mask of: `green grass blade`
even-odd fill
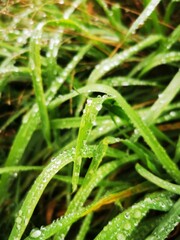
[[[90,84],[94,83],[101,78],[108,72],[121,64],[125,61],[129,59],[129,58],[143,49],[150,46],[155,43],[161,40],[161,36],[154,36],[152,35],[146,39],[124,51],[117,54],[110,58],[108,58],[104,60],[99,64],[96,67],[92,72],[89,77],[88,79],[88,83]]]
[[[40,23],[34,31],[33,35],[31,39],[29,53],[30,68],[31,70],[33,84],[36,98],[36,101],[38,105],[38,109],[41,121],[42,127],[42,131],[44,134],[45,139],[49,146],[50,146],[50,126],[48,113],[46,105],[45,95],[44,94],[42,78],[41,69],[41,57],[40,52],[41,48],[40,43],[42,36],[42,28],[44,24]]]
[[[167,50],[171,48],[180,38],[180,25],[178,26],[177,26],[168,38],[168,40],[164,42],[163,49]]]
[[[79,232],[76,238],[76,240],[84,240],[87,233],[90,228],[90,225],[92,221],[93,216],[92,212],[91,214],[88,214],[85,218],[82,224]]]
[[[152,69],[158,66],[163,64],[167,64],[175,62],[179,62],[180,60],[180,53],[175,51],[174,52],[172,51],[173,52],[162,53],[155,55],[154,58],[152,58],[150,63],[144,68],[140,75],[141,76],[145,74]]]
[[[145,240],[163,240],[167,239],[168,236],[174,228],[178,225],[179,221],[180,211],[180,198],[172,207],[170,210],[165,216],[161,222],[154,230]]]
[[[39,117],[35,111],[35,107],[33,107],[33,109],[24,116],[22,124],[17,134],[9,154],[7,159],[5,163],[5,167],[18,165],[19,164],[23,154],[32,136],[32,135],[36,129],[38,124],[40,120]],[[1,178],[0,187],[0,203],[2,203],[7,197],[8,191],[7,191],[10,180],[11,180],[8,174],[3,174]],[[34,114],[35,112],[35,116]]]
[[[179,85],[180,79],[180,69],[173,78],[169,84],[165,89],[159,96],[159,97],[155,103],[152,106],[149,113],[145,118],[145,121],[149,124],[154,123],[159,116],[160,116],[170,103],[173,99],[178,93],[180,89],[180,83]]]
[[[162,188],[168,191],[176,194],[180,194],[180,186],[169,182],[162,179],[154,175],[144,168],[139,164],[136,164],[136,169],[139,174],[143,177],[149,181]]]
[[[131,34],[135,34],[136,30],[143,25],[144,25],[145,22],[152,13],[156,7],[160,2],[162,0],[151,0],[147,6],[140,15],[135,21],[130,28],[127,34],[128,37]]]
[[[86,2],[86,0],[77,0],[73,1],[74,2],[70,5],[71,6],[67,8],[64,13],[63,16],[64,19],[68,19],[76,9],[81,3]]]
[[[172,207],[173,203],[170,199],[170,198],[167,193],[161,194],[163,193],[153,193],[143,200],[124,211],[108,223],[98,235],[95,239],[95,240],[114,239],[124,240],[129,236],[131,235],[133,231],[137,226],[142,219],[148,212],[151,209],[162,211],[167,211]]]
[[[13,172],[26,171],[41,170],[44,168],[40,166],[9,166],[11,167],[6,167],[0,168],[0,174],[7,173],[12,174]]]
[[[87,211],[87,209],[82,209],[81,207],[83,204],[88,195],[95,186],[97,186],[98,182],[100,181],[107,175],[118,167],[121,163],[118,161],[114,161],[104,165],[100,168],[99,168],[96,176],[92,178],[88,185],[80,191],[82,192],[78,191],[78,197],[76,193],[75,197],[76,198],[72,201],[64,218],[60,219],[58,219],[47,227],[43,227],[42,232],[41,230],[43,237],[39,239],[46,239],[52,236],[58,232],[59,232],[58,236],[62,234],[64,237],[64,232],[67,228],[71,226],[72,223],[84,215],[82,213],[88,212]],[[64,157],[64,161],[67,162],[72,161],[72,159],[70,160],[67,159],[67,155],[65,153],[66,161]],[[83,194],[81,193],[85,193],[85,197]],[[37,184],[37,179],[36,181],[36,186]],[[33,190],[33,186],[32,188],[31,192]],[[87,154],[90,156],[90,153]],[[78,202],[79,203],[81,204],[79,206]],[[68,152],[71,153],[71,151]],[[74,154],[73,157],[75,156]],[[44,172],[45,174],[45,169]]]
[[[102,104],[106,98],[95,98],[93,99],[88,99],[87,102],[86,106],[83,112],[83,114],[80,125],[78,136],[77,138],[76,153],[74,161],[73,176],[72,182],[73,190],[74,191],[75,191],[77,187],[80,170],[81,166],[82,156],[82,152],[83,150],[86,146],[89,135],[92,128],[96,120],[96,116],[101,109],[102,108]]]

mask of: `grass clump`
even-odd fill
[[[13,1],[3,2],[1,6],[1,36],[0,46],[1,50],[0,83],[1,100],[0,139],[1,145],[0,154],[1,160],[0,203],[1,207],[0,238],[12,240],[29,239],[78,239],[117,239],[121,240],[146,239],[171,239],[178,240],[180,212],[179,196],[180,192],[180,172],[179,168],[180,152],[179,123],[180,113],[179,92],[180,88],[179,51],[180,29],[178,23],[178,1],[123,1],[123,3],[100,0],[89,1],[83,0],[70,1]]]

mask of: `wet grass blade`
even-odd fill
[[[165,89],[159,96],[159,97],[156,101],[152,106],[150,109],[150,110],[149,114],[145,117],[145,121],[149,124],[154,123],[159,116],[160,116],[170,103],[175,97],[178,93],[180,89],[180,83],[179,85],[180,79],[180,69],[175,75],[169,84]]]
[[[102,104],[106,98],[94,98],[92,99],[88,99],[87,102],[85,109],[83,111],[83,115],[81,121],[78,135],[77,140],[76,149],[76,153],[74,162],[73,175],[72,183],[73,187],[73,191],[75,191],[77,187],[80,170],[81,166],[82,156],[82,152],[86,147],[88,138],[91,130],[96,120],[96,116],[101,109],[102,108]]]
[[[123,52],[118,53],[112,57],[104,60],[99,64],[97,65],[90,75],[88,79],[88,83],[90,84],[94,83],[101,78],[107,73],[111,70],[118,66],[135,54],[144,49],[161,40],[161,36],[151,36],[146,39],[133,46],[128,49],[123,51]]]
[[[179,62],[180,60],[180,53],[174,51],[174,52],[161,53],[156,55],[152,58],[150,64],[149,62],[148,66],[144,67],[142,73],[141,71],[140,77],[142,76],[152,69],[158,66],[163,64],[167,64],[167,65],[175,62]]]
[[[131,34],[135,34],[136,30],[143,25],[144,25],[145,21],[147,20],[161,0],[151,0],[149,3],[140,15],[135,21],[130,28],[127,34],[128,37]]]
[[[136,164],[136,169],[139,174],[143,177],[149,181],[162,188],[170,192],[180,195],[180,186],[169,182],[162,179],[156,176],[144,168],[139,164]]]
[[[21,239],[22,235],[23,234],[26,227],[29,222],[35,208],[45,188],[55,174],[66,165],[71,162],[73,161],[75,154],[75,149],[71,149],[71,150],[57,154],[52,158],[50,163],[45,167],[34,183],[34,184],[31,189],[28,193],[22,205],[22,206],[17,215],[14,226],[9,237],[9,240],[20,239]],[[87,151],[87,156],[92,156],[93,153]]]
[[[170,195],[167,193],[161,194],[163,193],[152,193],[154,194],[150,195],[140,202],[134,205],[128,209],[124,211],[108,223],[98,235],[95,239],[95,240],[114,239],[124,240],[129,236],[131,235],[133,231],[137,226],[142,219],[148,212],[151,209],[161,211],[167,211],[172,207],[173,203],[170,198]]]
[[[167,239],[168,236],[174,228],[178,225],[179,221],[180,209],[180,199],[178,199],[178,200],[172,207],[169,212],[165,215],[163,219],[160,223],[154,230],[145,240],[163,240]]]
[[[41,57],[40,52],[41,48],[40,44],[42,36],[42,30],[43,24],[39,24],[35,30],[31,39],[29,53],[30,68],[31,70],[33,84],[37,103],[42,126],[42,131],[44,134],[45,139],[48,145],[50,146],[50,134],[50,125],[48,113],[46,105],[45,94],[44,94],[42,78],[41,69]]]

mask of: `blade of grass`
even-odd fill
[[[154,230],[145,240],[163,240],[167,239],[168,236],[171,232],[177,225],[179,223],[180,207],[180,199],[178,199],[178,200],[172,207],[169,212],[168,212],[160,223]]]
[[[13,172],[26,171],[38,170],[42,170],[44,168],[40,166],[9,166],[11,167],[6,167],[0,168],[0,174],[7,173],[12,174]]]
[[[162,188],[168,191],[176,194],[180,194],[180,186],[169,182],[162,179],[156,176],[144,168],[139,164],[136,164],[136,169],[139,174],[143,177],[149,181]]]
[[[145,118],[145,122],[148,124],[154,123],[155,121],[162,113],[167,107],[173,99],[176,96],[180,89],[180,83],[179,85],[180,79],[180,68],[179,70],[175,75],[169,84],[165,89],[159,96],[159,97],[152,106],[150,110],[148,115]]]
[[[108,72],[121,64],[126,60],[127,60],[132,56],[145,48],[150,46],[155,43],[161,40],[162,38],[161,36],[155,35],[153,37],[153,35],[133,46],[128,49],[123,51],[123,52],[118,53],[112,57],[104,60],[99,64],[97,65],[90,75],[88,79],[88,84],[90,84],[94,83],[98,80]]]
[[[38,109],[41,121],[42,127],[42,131],[43,133],[48,146],[50,146],[51,137],[50,130],[50,126],[48,112],[47,110],[45,97],[43,87],[41,72],[41,59],[40,52],[41,46],[40,48],[40,43],[42,36],[42,28],[44,24],[40,23],[36,28],[34,31],[33,35],[30,42],[29,56],[30,66],[32,77],[33,84],[36,98],[36,101],[38,105]]]
[[[140,77],[147,73],[149,71],[153,68],[154,68],[160,65],[165,64],[176,62],[179,62],[180,60],[180,53],[175,51],[170,51],[172,52],[162,53],[158,54],[153,57],[155,58],[152,58],[150,64],[149,62],[148,66],[144,67],[140,75]]]
[[[152,13],[156,7],[160,2],[162,0],[151,0],[149,3],[140,15],[135,21],[130,28],[127,34],[127,38],[130,34],[135,34],[136,30],[143,25],[144,25],[145,22]]]
[[[106,97],[104,98],[98,98],[88,99],[85,107],[81,121],[78,135],[77,140],[76,149],[76,153],[74,162],[73,175],[72,183],[73,191],[75,191],[77,187],[80,170],[82,158],[82,152],[83,150],[86,146],[87,140],[89,136],[91,130],[95,121],[96,121],[96,116],[101,109],[102,107],[102,103],[105,101]]]

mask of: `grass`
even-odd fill
[[[180,152],[180,139],[179,135],[180,123],[180,105],[179,101],[180,79],[179,63],[180,59],[180,27],[178,23],[178,1],[122,1],[113,1],[95,0],[57,1],[3,1],[0,8],[1,13],[0,20],[1,31],[0,52],[0,90],[1,94],[0,133],[0,175],[0,204],[1,208],[0,239],[18,240],[71,239],[81,240],[86,239],[150,240],[179,239],[180,205],[179,199],[180,189],[180,172],[179,168]]]

